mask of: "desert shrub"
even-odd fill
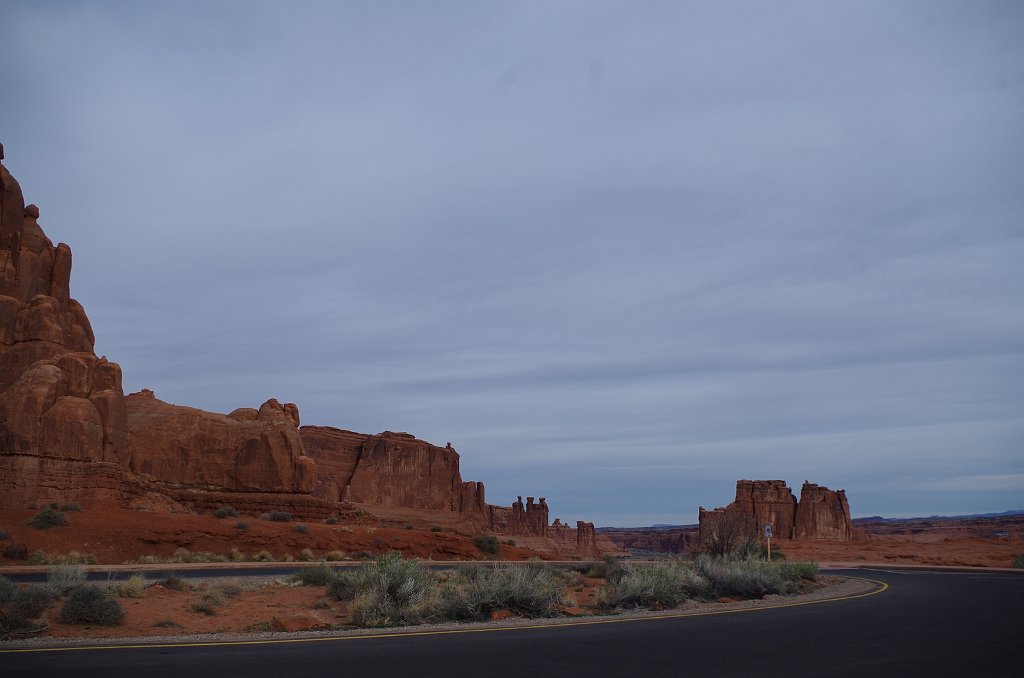
[[[606,554],[588,570],[587,575],[591,577],[597,577],[605,579],[609,583],[616,583],[621,579],[623,572],[623,567],[619,560],[610,555]]]
[[[28,560],[29,564],[38,565],[42,564],[46,564],[48,560],[48,556],[46,552],[39,549],[37,549],[29,556]]]
[[[716,595],[721,596],[735,596],[747,598],[758,598],[768,594],[780,594],[789,592],[795,588],[795,583],[785,577],[778,566],[766,562],[754,560],[735,560],[723,558],[717,558],[701,555],[696,561],[697,570],[709,581]]]
[[[157,564],[166,562],[166,560],[159,556],[154,554],[148,554],[138,557],[135,561],[135,563],[140,564]]]
[[[18,589],[16,584],[5,576],[0,575],[0,603],[4,603],[11,600]]]
[[[340,561],[346,559],[346,555],[343,551],[337,550],[333,550],[328,552],[325,556],[325,560],[330,561]]]
[[[241,521],[235,522],[235,528],[241,531],[246,532],[250,530],[250,526],[247,522]]]
[[[63,527],[67,525],[67,520],[64,513],[49,507],[41,511],[28,521],[29,525],[37,529],[47,529],[55,527]]]
[[[9,612],[13,615],[25,619],[34,619],[39,618],[54,599],[54,595],[47,588],[40,586],[32,586],[15,591],[9,606]]]
[[[509,539],[503,542],[503,543],[509,546],[513,546],[513,547],[517,545],[517,542],[513,539]]]
[[[59,506],[51,505],[51,507],[64,512],[81,512],[81,507],[79,503],[73,502],[60,504]]]
[[[224,604],[226,597],[220,590],[213,588],[198,592],[195,598],[190,604],[190,608],[192,611],[210,615],[216,614],[216,609]]]
[[[731,558],[741,560],[767,560],[767,547],[760,540],[750,537],[741,540],[726,554]]]
[[[293,531],[302,534],[309,534],[309,527],[305,524],[300,523],[293,526]]]
[[[328,593],[337,600],[346,601],[352,601],[362,586],[362,572],[358,571],[344,570],[337,572],[331,581],[327,584],[328,588]]]
[[[305,586],[328,586],[334,578],[334,571],[322,561],[319,565],[302,569],[299,573],[295,575],[295,580]]]
[[[5,541],[9,539],[10,537],[9,533],[3,530],[0,530],[0,541]]]
[[[791,562],[785,561],[774,564],[784,579],[793,582],[799,582],[800,579],[815,580],[818,572],[818,564],[815,562]]]
[[[164,579],[160,584],[165,588],[175,591],[186,591],[190,588],[188,583],[184,580],[178,577],[172,575]]]
[[[314,552],[308,548],[302,548],[299,553],[298,557],[299,561],[310,562],[316,559]]]
[[[226,598],[234,598],[242,592],[243,588],[238,582],[230,580],[221,580],[214,584],[211,589],[216,590]]]
[[[1017,554],[1014,558],[1012,562],[1012,568],[1024,568],[1024,553],[1020,553],[1022,554]]]
[[[231,517],[237,517],[238,513],[233,507],[226,505],[220,507],[214,512],[214,516],[219,519]]]
[[[322,521],[326,524],[332,525],[337,524],[338,520],[338,516],[331,516]]]
[[[273,562],[276,560],[274,555],[270,551],[266,550],[262,550],[253,555],[253,560],[257,562]]]
[[[71,594],[61,610],[61,619],[66,622],[91,623],[108,626],[116,624],[123,618],[124,612],[115,598],[102,588],[90,585],[75,589]]]
[[[290,522],[292,519],[292,513],[275,510],[261,516],[263,519],[276,522]]]
[[[182,628],[181,624],[173,620],[167,619],[155,623],[153,626],[161,628]]]
[[[352,619],[357,624],[367,626],[386,626],[415,623],[430,615],[433,610],[436,579],[415,559],[404,560],[399,552],[392,551],[362,566],[360,589],[352,605]]]
[[[245,554],[239,549],[235,547],[232,547],[227,556],[228,560],[233,562],[244,561],[245,559]]]
[[[86,581],[86,574],[80,566],[75,564],[58,564],[49,568],[47,574],[47,586],[55,595],[65,595],[85,585]]]
[[[4,546],[0,553],[5,559],[18,560],[22,560],[28,558],[28,551],[26,546],[21,544],[12,543]]]
[[[711,587],[707,580],[686,564],[676,561],[630,564],[623,568],[617,583],[608,583],[599,591],[598,604],[605,609],[611,609],[625,607],[651,607],[674,608],[689,598],[698,598],[705,599],[711,596]]]
[[[508,610],[525,617],[546,617],[555,615],[557,611],[555,606],[564,602],[563,584],[553,570],[518,566],[506,566],[495,568],[474,568],[457,577],[441,591],[441,610],[446,617],[463,620],[484,620],[495,610]]]
[[[139,574],[134,574],[124,581],[117,583],[114,588],[117,596],[123,598],[139,598],[143,597],[145,590],[145,580],[143,576]]]
[[[433,532],[438,533],[443,531],[443,528],[439,526],[432,526],[429,531]]]
[[[483,553],[494,555],[498,554],[500,549],[499,540],[494,535],[477,535],[473,541],[474,545]]]

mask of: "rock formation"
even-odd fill
[[[528,497],[525,506],[520,495],[511,507],[488,505],[488,529],[493,532],[505,535],[546,537],[549,533],[549,509],[545,498],[540,498],[538,503],[534,503],[534,497]]]
[[[783,480],[752,481],[739,479],[736,486],[736,499],[728,506],[709,511],[699,507],[699,531],[701,544],[705,542],[709,535],[724,528],[735,532],[740,536],[760,537],[765,526],[771,525],[774,538],[835,539],[849,540],[856,537],[850,519],[850,514],[844,490],[832,491],[825,487],[804,482],[799,503]]]
[[[826,487],[805,481],[801,489],[800,499],[795,518],[794,536],[799,539],[820,539],[851,540],[855,538],[856,534],[852,524],[850,511],[844,490],[831,491]]]
[[[600,557],[601,553],[600,549],[598,548],[595,528],[592,522],[577,521],[576,538],[576,556],[594,558]]]
[[[147,389],[124,396],[119,365],[95,354],[93,331],[84,310],[70,295],[71,250],[64,242],[54,246],[38,224],[39,208],[25,204],[20,185],[0,162],[0,508],[20,507],[32,502],[67,501],[128,505],[133,500],[153,492],[199,508],[226,503],[255,512],[283,506],[304,517],[324,516],[346,511],[338,502],[462,513],[502,534],[547,537],[549,511],[545,499],[519,501],[510,508],[487,506],[483,483],[462,481],[458,455],[450,443],[442,449],[405,433],[361,434],[329,427],[301,426],[298,406],[269,399],[258,409],[241,407],[225,415],[167,403]]]
[[[322,426],[305,426],[298,431],[306,451],[318,464],[319,474],[314,492],[317,496],[336,501],[343,498],[352,502],[386,506],[485,514],[484,483],[463,481],[459,469],[459,456],[454,448],[434,446],[407,433],[384,432],[375,436]]]

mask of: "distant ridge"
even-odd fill
[[[852,519],[854,524],[879,523],[893,523],[908,522],[926,520],[953,520],[1008,517],[1024,515],[1024,510],[1009,510],[1002,512],[995,512],[975,514],[954,515],[950,516],[936,515],[907,518],[887,518],[880,516],[873,516]]]

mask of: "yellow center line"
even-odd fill
[[[303,638],[167,643],[139,643],[133,644],[11,649],[0,649],[0,654],[138,649],[265,645],[347,641],[420,636],[431,636],[543,629],[652,621],[741,613],[835,602],[877,595],[887,590],[889,585],[881,581],[858,577],[849,578],[870,582],[878,586],[875,590],[834,598],[784,603],[747,608],[697,612],[689,612],[643,617],[634,617],[504,626],[500,627],[472,628],[425,631],[417,631]]]

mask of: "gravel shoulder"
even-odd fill
[[[302,642],[320,640],[381,636],[482,631],[510,628],[532,628],[674,618],[816,603],[868,594],[879,589],[879,584],[868,579],[831,575],[819,575],[818,580],[823,586],[811,592],[795,595],[769,595],[762,599],[731,602],[708,602],[688,601],[673,609],[660,611],[640,610],[626,611],[618,614],[535,619],[509,618],[498,621],[463,623],[449,622],[375,629],[348,629],[289,633],[279,632],[184,634],[131,638],[56,638],[48,637],[16,640],[0,643],[0,652],[95,647],[180,645],[197,644]]]

